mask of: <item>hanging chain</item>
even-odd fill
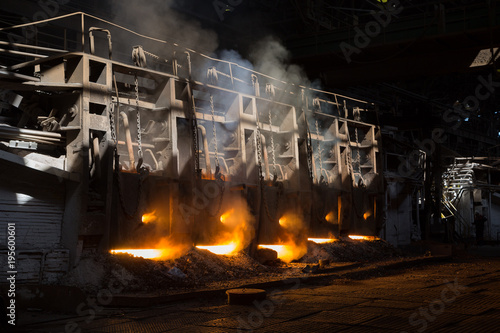
[[[348,151],[346,148],[346,163],[350,173],[352,177],[352,175],[354,172],[352,162],[353,164],[352,157],[352,146],[351,142],[349,129],[346,123],[346,128],[348,143]]]
[[[313,151],[311,134],[309,128],[308,120],[307,119],[305,120],[306,124],[306,140],[307,160],[308,166],[309,176],[311,180],[314,180],[313,163]]]
[[[318,121],[316,118],[315,123],[317,139],[317,143],[318,157],[320,168],[320,173],[321,175],[323,170],[322,159],[322,151],[320,137],[319,130],[319,126]]]
[[[262,201],[264,204],[265,211],[269,220],[272,221],[276,221],[277,219],[271,215],[268,204],[266,187],[267,187],[264,181],[263,169],[262,164],[262,149],[263,151],[262,144],[261,133],[259,117],[258,110],[256,110],[256,140],[258,164],[259,182],[261,191]],[[276,215],[278,211],[278,206],[276,204]],[[279,196],[281,193],[281,188],[278,193]]]
[[[305,92],[303,88],[301,91],[301,109],[303,116],[304,114],[304,119],[306,131],[306,142],[307,160],[308,166],[309,176],[312,181],[314,181],[313,160],[313,152],[311,134],[310,132],[308,119],[306,114],[307,110],[304,109],[304,105],[307,105],[305,99]]]
[[[213,137],[212,139],[214,147],[215,156],[215,160],[216,168],[218,168],[219,167],[218,150],[217,133],[216,130],[215,117],[215,113],[214,106],[213,97],[214,96],[210,95],[210,103],[211,115],[213,130]]]
[[[271,140],[271,150],[272,154],[273,166],[274,175],[275,177],[277,176],[276,165],[275,146],[274,143],[274,137],[272,127],[272,119],[271,108],[269,108],[268,119],[269,117],[269,124]]]
[[[198,138],[198,128],[196,114],[196,108],[195,103],[194,96],[192,93],[190,84],[188,82],[188,91],[190,92],[190,96],[192,107],[192,117],[191,121],[193,137],[193,146],[194,166],[195,174],[198,175],[199,169],[199,159]]]
[[[220,167],[218,155],[218,146],[216,126],[215,119],[215,111],[213,97],[214,96],[210,95],[210,109],[212,121],[213,138],[212,139],[214,147],[215,158],[215,162],[216,168],[214,177],[221,191],[219,199],[218,208],[214,214],[208,213],[212,216],[218,216],[221,210],[225,188],[225,177],[220,171]],[[210,154],[207,151],[206,154]]]
[[[111,139],[115,147],[116,150],[117,146],[117,140],[115,124],[115,107],[114,103],[111,102],[109,106],[109,115],[110,127],[110,131]]]
[[[136,73],[135,78],[135,85],[136,101],[137,121],[136,120],[137,128],[137,137],[138,149],[138,153],[139,161],[143,159],[142,143],[141,130],[141,120],[140,116],[139,99],[139,91],[138,78]]]
[[[260,127],[259,123],[258,110],[256,110],[256,144],[258,161],[258,165],[259,181],[263,182],[264,176],[263,178],[262,161],[262,147],[261,134]]]
[[[356,151],[356,157],[354,161],[355,165],[356,163],[358,167],[357,169],[360,174],[361,174],[361,166],[360,161],[361,159],[360,155],[360,151],[358,135],[358,130],[359,129],[355,128],[355,133]]]

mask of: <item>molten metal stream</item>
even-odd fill
[[[233,242],[228,244],[221,245],[203,246],[201,245],[195,246],[199,249],[203,249],[219,255],[230,255],[234,253],[236,249],[237,244]]]
[[[379,238],[375,236],[371,236],[357,235],[349,235],[348,237],[354,240],[368,240],[372,241],[380,239]]]
[[[135,257],[141,257],[147,259],[153,259],[161,257],[162,251],[163,250],[155,249],[115,249],[110,251],[113,254],[117,254],[124,253],[133,255]]]
[[[337,240],[333,238],[308,238],[308,241],[311,241],[318,244],[329,243],[335,242]]]

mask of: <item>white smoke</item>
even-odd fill
[[[150,0],[146,1],[120,0],[111,0],[112,11],[115,15],[114,21],[127,27],[131,26],[136,30],[146,35],[173,42],[186,47],[195,49],[201,52],[211,53],[217,49],[218,45],[218,39],[217,34],[213,31],[208,29],[204,29],[199,22],[184,15],[173,9],[174,0]]]
[[[260,72],[273,77],[279,80],[285,81],[291,84],[307,85],[309,81],[303,69],[298,65],[290,63],[291,58],[291,54],[279,40],[272,36],[268,36],[256,43],[249,54],[249,58],[252,62],[256,71]]]

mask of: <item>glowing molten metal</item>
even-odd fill
[[[215,254],[222,255],[230,255],[236,252],[237,247],[237,243],[233,242],[233,243],[222,245],[202,246],[195,246],[199,249],[202,249],[207,250]]]
[[[156,211],[156,210],[150,213],[147,213],[143,215],[142,216],[142,223],[146,224],[155,221],[157,218],[156,214],[155,216]]]
[[[156,249],[116,249],[109,251],[113,254],[119,254],[124,253],[132,255],[135,257],[141,257],[147,259],[153,259],[161,257],[162,253],[162,250]]]
[[[379,238],[375,236],[371,236],[353,235],[349,235],[348,237],[354,240],[368,240],[372,241],[380,239]]]
[[[303,248],[294,244],[284,245],[266,245],[260,244],[262,245],[258,245],[258,248],[265,248],[273,250],[277,252],[277,257],[285,262],[290,262],[293,260],[301,258],[307,251],[307,248]]]
[[[308,238],[308,241],[311,241],[318,244],[331,243],[336,241],[336,239],[330,238]]]

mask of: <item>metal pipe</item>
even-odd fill
[[[206,172],[209,177],[213,176],[212,175],[211,165],[209,148],[208,145],[207,134],[206,130],[204,126],[198,124],[197,127],[201,132],[203,142],[203,146],[206,163]]]
[[[99,137],[97,136],[93,138],[93,152],[94,172],[94,176],[96,176],[98,180],[99,179],[101,178],[100,152]]]
[[[146,149],[145,152],[149,153],[155,164],[155,170],[158,170],[159,169],[158,162],[154,155],[153,151],[150,149]]]
[[[0,49],[0,52],[4,53],[20,55],[33,57],[36,58],[46,58],[49,56],[37,54],[27,52],[11,50],[4,49]]]
[[[188,65],[188,77],[190,81],[192,76],[191,57],[190,54],[188,51],[185,51],[187,61]]]
[[[232,69],[231,64],[230,62],[228,65],[229,66],[229,70],[231,79],[231,86],[233,90],[234,88],[234,82]]]
[[[13,132],[17,134],[21,134],[37,136],[44,137],[48,137],[56,139],[61,139],[62,135],[59,133],[42,131],[26,129],[17,127],[13,127],[6,125],[0,125],[0,131],[11,132]]]
[[[55,52],[64,53],[69,52],[66,50],[56,49],[52,48],[37,46],[27,44],[17,43],[13,43],[4,41],[0,41],[0,45],[6,45],[24,48],[33,49],[43,51]]]
[[[176,76],[177,76],[178,72],[177,60],[176,56],[176,52],[174,51],[173,55],[172,64],[173,75]]]
[[[85,50],[85,25],[84,23],[85,19],[85,15],[82,11],[81,16],[81,36],[82,50],[82,54]]]
[[[313,183],[315,179],[318,184],[319,181],[319,177],[317,175],[316,164],[315,159],[312,153],[311,155],[311,165],[312,169],[313,181]]]
[[[261,136],[261,145],[263,152],[263,156],[265,168],[265,172],[266,176],[265,179],[269,180],[270,178],[269,163],[268,158],[268,154],[265,136],[262,133]]]
[[[259,86],[258,77],[254,74],[251,75],[252,81],[252,82],[254,89],[254,93],[256,97],[259,97],[260,95],[260,90]]]
[[[276,170],[279,171],[280,175],[281,173],[281,180],[286,180],[285,177],[285,173],[283,171],[283,166],[279,164],[274,165],[276,166]]]
[[[153,138],[152,141],[153,143],[157,143],[168,142],[171,140],[169,138],[165,138],[159,137],[161,138]]]
[[[92,27],[90,28],[89,29],[89,36],[90,48],[90,52],[93,56],[95,53],[95,47],[94,42],[93,31],[97,31],[104,32],[107,34],[108,42],[109,54],[109,58],[111,61],[112,57],[112,49],[111,34],[109,30],[101,28],[96,27]]]
[[[0,69],[0,77],[6,78],[9,79],[17,79],[27,81],[39,82],[41,81],[40,78],[30,76],[13,72],[8,71],[6,70]]]
[[[125,132],[126,141],[128,152],[130,163],[130,170],[135,171],[135,161],[130,130],[128,117],[126,113],[122,111],[120,114],[122,118],[123,123]]]
[[[148,149],[155,149],[155,145],[153,144],[151,144],[141,143],[142,147]],[[120,140],[116,142],[119,145],[123,145],[121,146],[128,144],[124,141],[120,141]],[[138,145],[136,142],[132,142],[132,146],[135,147],[139,146]]]
[[[224,166],[224,171],[225,169],[226,174],[229,174],[229,171],[227,163],[225,159],[226,158],[220,157],[222,156],[217,157],[219,158]]]

